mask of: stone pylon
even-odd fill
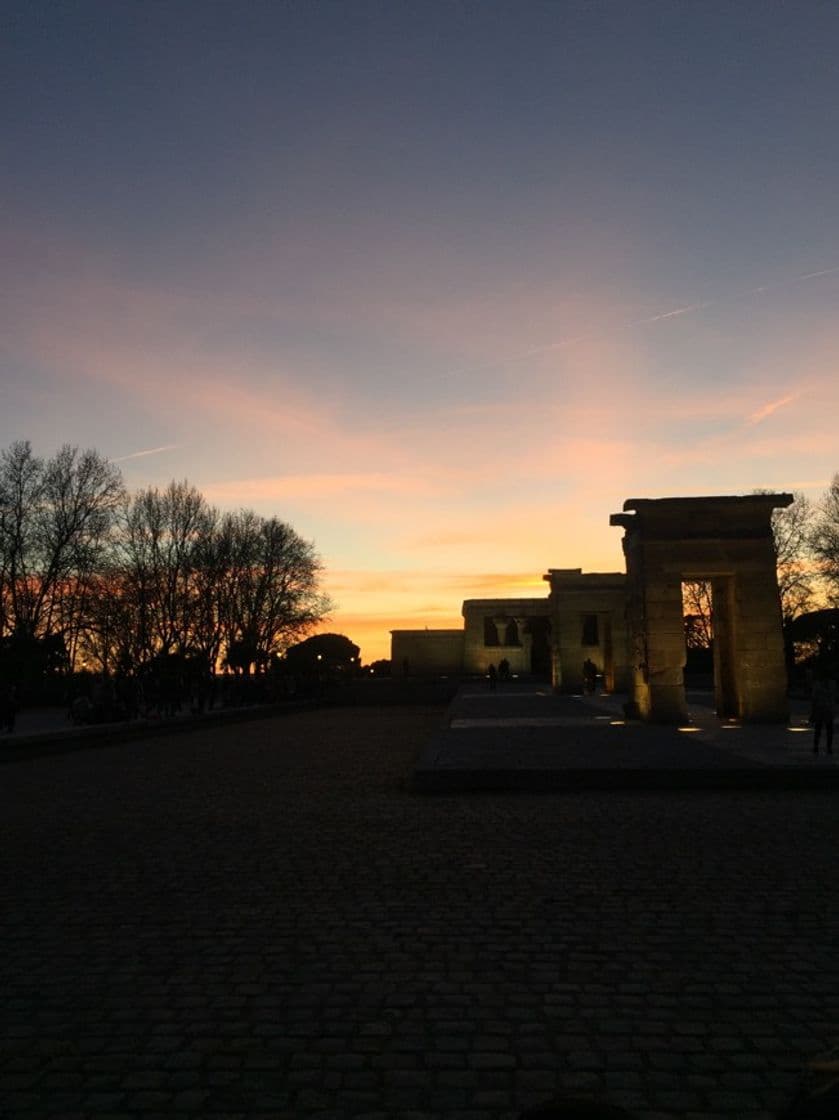
[[[684,580],[710,580],[713,589],[715,685],[717,712],[747,721],[783,721],[788,714],[781,612],[771,520],[773,509],[786,507],[794,501],[791,494],[758,494],[739,497],[628,499],[621,514],[612,515],[610,523],[625,528],[623,543],[627,572],[627,621],[631,675],[631,699],[640,716],[651,721],[678,723],[688,718],[684,686],[685,644],[681,585]]]

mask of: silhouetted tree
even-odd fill
[[[687,650],[710,649],[713,641],[713,607],[711,582],[706,580],[689,580],[682,583],[683,610]]]
[[[834,667],[839,667],[839,608],[826,608],[801,614],[791,622],[788,628],[789,641],[794,645],[798,659],[803,662],[828,664]]]
[[[128,497],[118,468],[96,452],[65,446],[49,460],[35,456],[28,441],[20,441],[0,454],[0,642],[7,662],[13,650],[27,650],[26,664],[65,666],[79,658],[107,673],[137,671],[152,664],[174,670],[195,690],[223,657],[243,671],[263,666],[324,618],[331,605],[318,586],[322,566],[313,546],[278,518],[263,518],[251,511],[221,515],[188,481],[172,481],[166,489],[148,488]]]
[[[18,632],[26,632],[26,618],[31,614],[30,599],[34,593],[33,582],[38,561],[35,519],[33,513],[40,505],[43,488],[44,462],[34,457],[29,441],[19,441],[3,451],[0,457],[0,576],[2,580],[2,636]]]
[[[322,565],[312,544],[304,540],[287,524],[276,518],[264,519],[251,511],[245,510],[227,517],[225,525],[231,536],[230,602],[226,636],[228,653],[235,651],[240,661],[247,653],[253,656],[248,665],[267,666],[274,654],[281,653],[294,641],[323,619],[331,608],[331,601],[318,589]]]
[[[794,502],[788,507],[773,510],[771,520],[776,556],[777,574],[783,620],[786,625],[801,614],[811,609],[814,599],[817,574],[813,566],[811,540],[815,510],[808,498],[802,492],[794,492]],[[770,492],[759,490],[755,493],[766,493]]]
[[[195,575],[199,552],[199,543],[212,533],[217,516],[197,489],[186,481],[172,481],[164,491],[153,487],[139,492],[125,504],[120,568],[125,592],[134,609],[138,648],[144,661],[154,656],[189,652],[197,621]]]
[[[311,672],[320,669],[331,673],[353,674],[358,667],[360,650],[347,636],[331,633],[315,634],[285,651],[286,666],[293,672]]]
[[[123,535],[116,570],[112,573],[113,591],[97,606],[99,641],[112,632],[111,618],[130,618],[133,655],[140,664],[171,654],[186,655],[207,666],[208,673],[221,659],[244,674],[268,665],[272,656],[323,618],[330,605],[318,586],[321,564],[312,546],[277,518],[266,519],[248,510],[221,515],[187,482],[172,482],[165,491],[151,489],[140,492],[126,504]]]
[[[145,637],[138,624],[137,602],[134,584],[116,564],[112,562],[90,581],[87,597],[83,605],[84,624],[79,633],[76,644],[83,663],[107,674],[113,672],[130,673],[147,663],[151,655]]]
[[[82,451],[66,444],[53,458],[45,460],[35,456],[28,441],[20,441],[3,452],[0,461],[0,589],[3,631],[34,638],[77,630],[83,623],[79,612],[87,586],[103,563],[110,544],[117,511],[124,493],[120,470],[93,450]]]
[[[828,596],[834,605],[839,605],[839,474],[835,474],[828,489],[822,498],[813,517],[813,525],[809,540],[818,567],[826,585]]]
[[[234,534],[231,527],[232,515],[220,515],[212,509],[213,524],[210,531],[200,537],[196,544],[193,575],[194,604],[191,643],[193,651],[210,667],[214,667],[220,660],[226,635],[229,631],[234,596],[231,579],[234,563]]]

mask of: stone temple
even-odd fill
[[[682,581],[707,580],[712,586],[714,626],[714,685],[717,714],[746,721],[782,721],[787,717],[786,682],[780,601],[771,519],[773,510],[792,504],[792,494],[776,493],[731,497],[629,499],[609,523],[622,529],[626,572],[585,573],[580,569],[549,569],[543,577],[550,588],[545,598],[469,599],[463,603],[464,628],[447,630],[392,630],[391,655],[393,674],[483,674],[506,658],[513,674],[549,677],[556,691],[582,691],[585,660],[595,663],[606,690],[628,693],[628,713],[653,722],[678,723],[687,718],[684,678],[686,655],[682,601]]]

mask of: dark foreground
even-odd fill
[[[839,814],[833,793],[596,793],[422,798],[408,791],[412,762],[443,716],[437,708],[319,712],[18,762],[0,767],[0,890],[4,942],[0,956],[0,1117],[294,1116],[498,1120],[561,1089],[593,1091],[646,1117],[769,1117],[791,1099],[802,1063],[839,1037]]]

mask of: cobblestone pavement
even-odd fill
[[[802,1062],[839,1036],[839,816],[833,795],[801,793],[531,795],[421,798],[407,788],[413,759],[442,718],[442,708],[321,711],[0,766],[0,895],[5,933],[0,965],[0,1115],[18,1117],[290,1116],[412,1120],[499,1120],[562,1089],[590,1092],[652,1118],[769,1117],[790,1099]]]
[[[820,788],[839,785],[839,754],[812,753],[813,731],[807,724],[808,701],[793,698],[787,723],[762,725],[717,719],[712,691],[687,693],[691,722],[680,728],[622,719],[625,694],[583,696],[553,693],[548,686],[518,680],[492,691],[484,681],[472,681],[462,684],[449,709],[447,723],[428,743],[417,762],[416,777],[420,789],[451,793],[493,789],[541,792],[567,788],[640,788],[729,788],[733,785]]]

